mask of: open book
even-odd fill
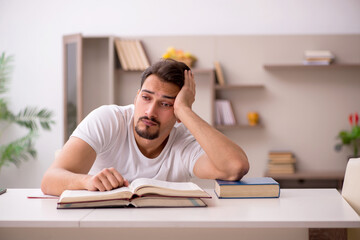
[[[200,198],[211,198],[211,196],[194,183],[190,182],[170,182],[144,178],[135,179],[128,187],[123,187],[108,191],[102,192],[98,191],[76,190],[65,190],[60,197],[57,205],[57,209],[80,208],[111,207],[194,207],[207,206]]]

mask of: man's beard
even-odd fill
[[[149,132],[150,126],[145,125],[145,129],[143,130],[139,129],[139,122],[143,119],[151,120],[152,121],[158,124],[158,126],[160,126],[160,122],[155,119],[156,118],[151,118],[151,119],[145,116],[139,118],[137,123],[135,127],[135,130],[137,134],[141,137],[146,139],[151,140],[155,139],[159,137],[159,129],[155,132],[153,133]]]

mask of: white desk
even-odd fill
[[[214,239],[229,234],[240,234],[239,229],[254,233],[252,239],[256,239],[260,228],[264,235],[264,231],[275,233],[275,239],[280,233],[289,234],[288,230],[297,231],[299,236],[305,236],[307,228],[360,228],[360,218],[335,189],[282,189],[280,198],[276,199],[217,199],[212,190],[207,190],[214,198],[205,200],[209,206],[205,208],[158,208],[138,209],[134,208],[100,209],[90,209],[56,210],[56,199],[27,199],[33,190],[29,189],[8,189],[7,193],[0,195],[0,236],[7,236],[20,239],[29,234],[40,233],[34,235],[34,239],[54,237],[56,235],[59,239],[70,238],[74,236],[83,237],[82,233],[86,231],[88,239],[94,239],[99,238],[99,233],[110,239],[114,239],[120,235],[135,238],[143,238],[145,233],[147,238],[159,238],[159,234],[164,235],[174,234],[171,239],[181,236],[181,238],[192,236],[204,230],[208,235],[199,235],[209,240],[209,232]],[[191,234],[186,236],[185,232]]]

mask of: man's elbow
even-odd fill
[[[236,163],[231,166],[231,171],[230,175],[227,180],[233,181],[237,181],[243,178],[248,172],[250,168],[250,166],[246,156],[245,157]]]
[[[50,194],[49,188],[47,182],[48,184],[47,174],[45,173],[41,182],[41,191],[45,194]]]
[[[58,180],[54,178],[54,170],[52,169],[48,169],[45,173],[42,179],[41,184],[41,190],[44,194],[49,195],[54,195],[58,196],[62,193],[57,191],[59,181]]]

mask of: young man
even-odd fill
[[[191,107],[195,99],[195,82],[192,72],[185,64],[172,60],[163,60],[149,67],[142,75],[141,87],[138,91],[134,101],[134,105],[124,106],[109,105],[100,107],[89,114],[79,125],[76,129],[43,177],[41,188],[45,194],[60,195],[65,189],[81,189],[105,191],[128,185],[132,180],[142,177],[171,181],[189,181],[191,177],[195,176],[199,178],[210,179],[239,180],[249,171],[249,165],[246,155],[242,149],[221,133],[212,127],[192,111]]]

